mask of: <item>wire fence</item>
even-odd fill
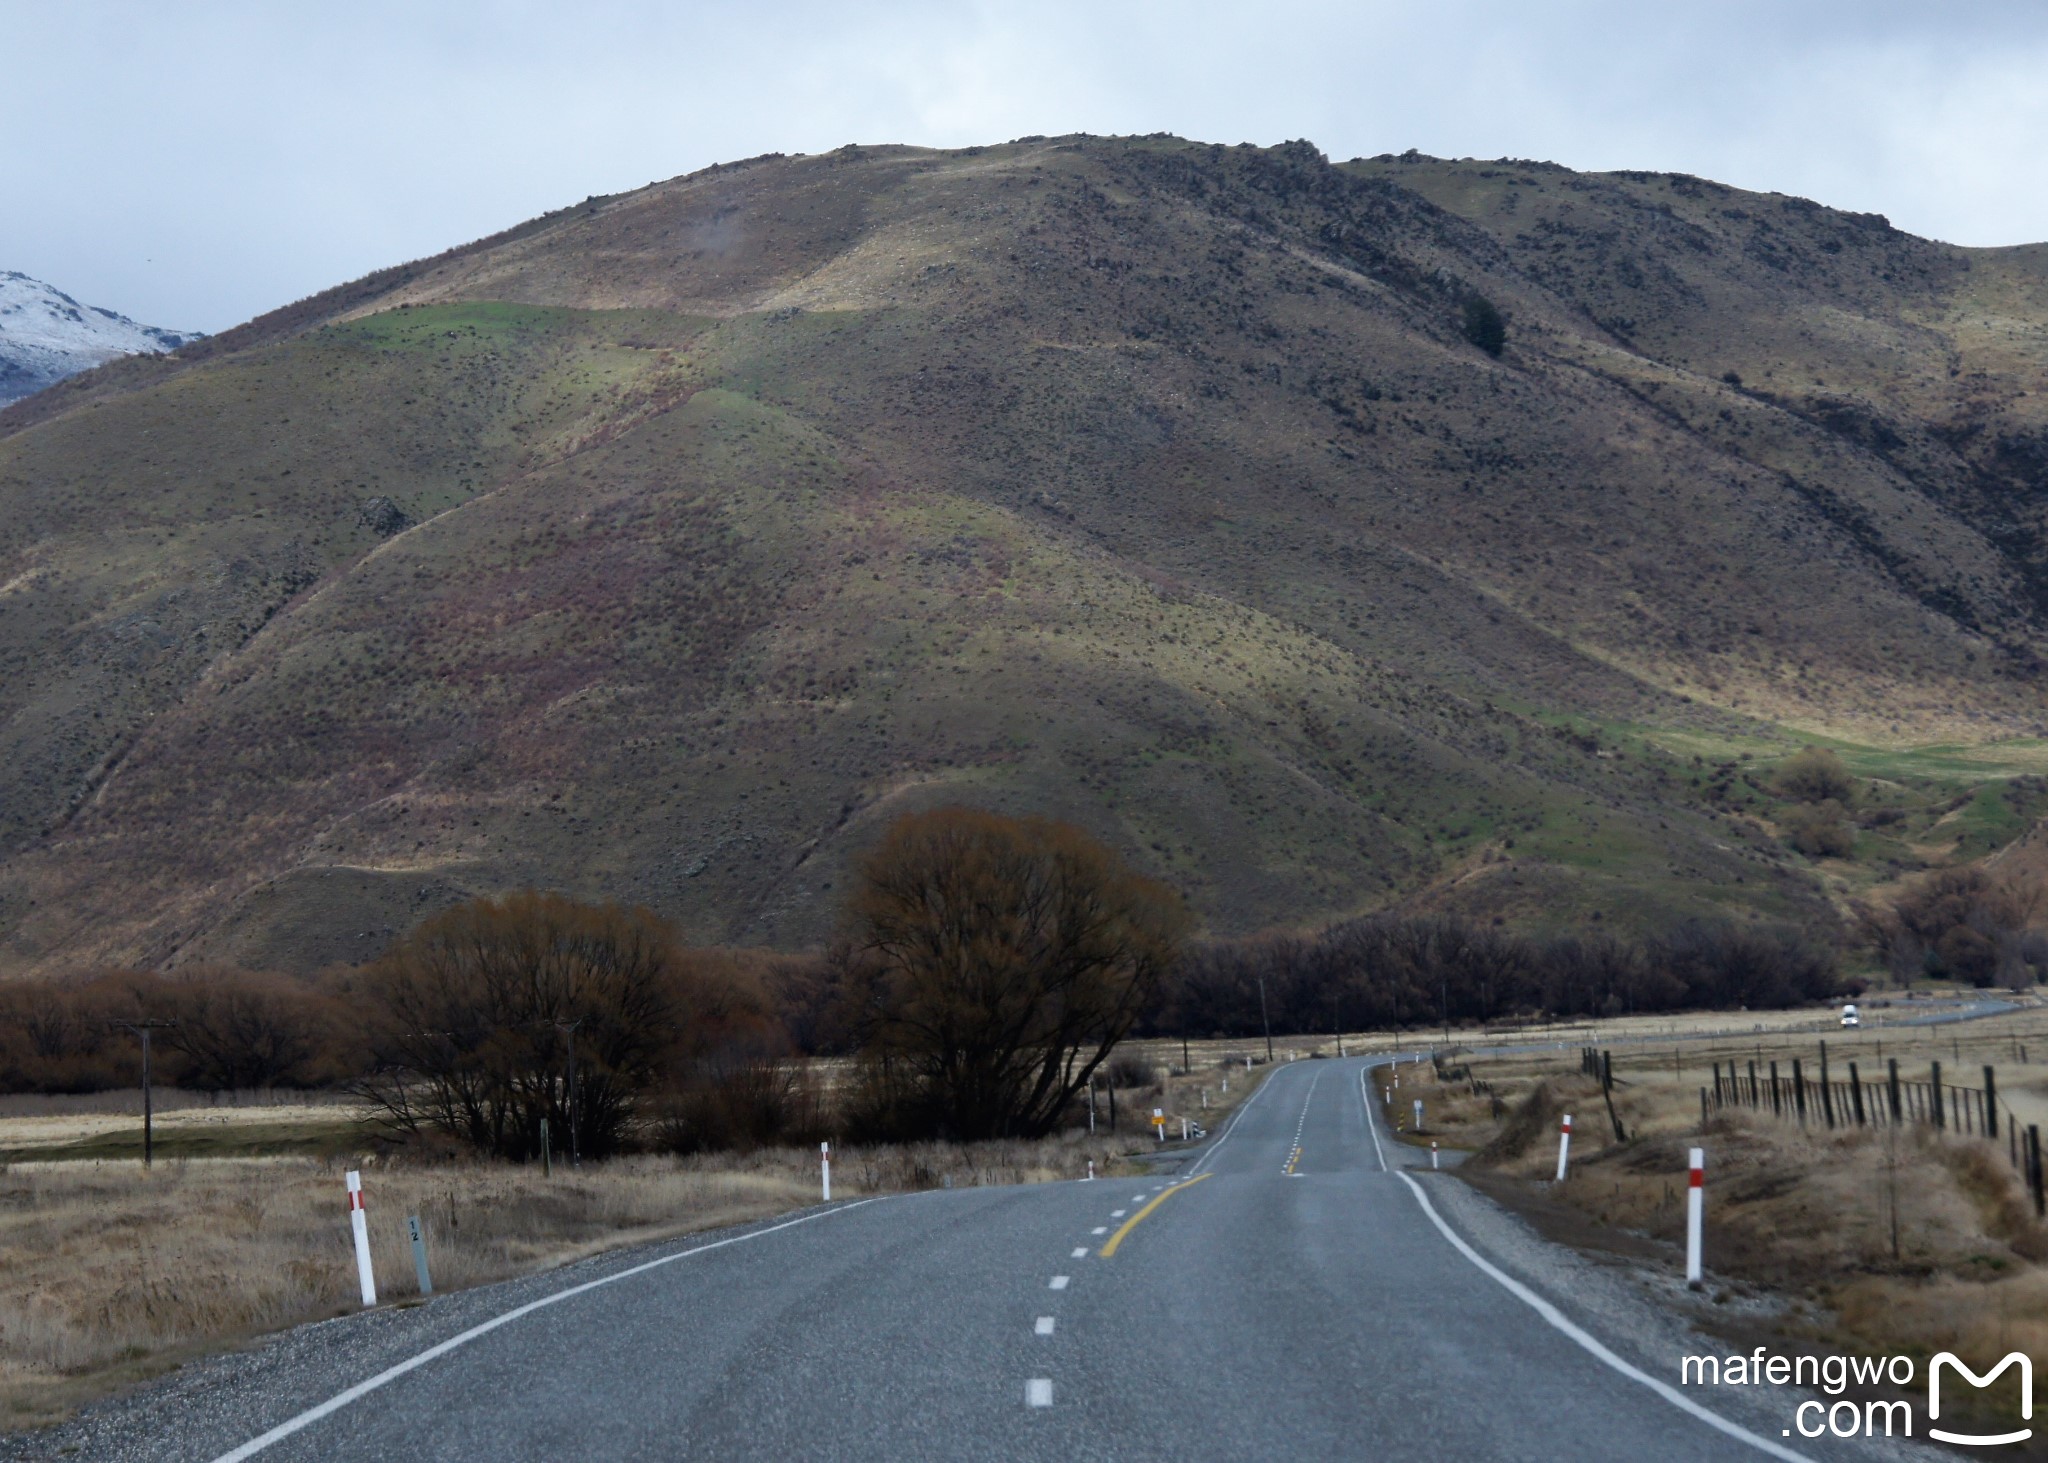
[[[1712,1110],[1742,1108],[1806,1126],[1819,1125],[1829,1129],[1856,1127],[1921,1128],[1943,1136],[1975,1137],[2004,1148],[2014,1171],[2024,1176],[2038,1216],[2048,1216],[2038,1124],[2022,1125],[1998,1094],[1995,1067],[1983,1065],[1981,1087],[1945,1081],[1941,1062],[1932,1061],[1926,1081],[1901,1076],[1898,1058],[1887,1059],[1886,1070],[1867,1078],[1854,1060],[1847,1062],[1847,1079],[1834,1078],[1824,1041],[1814,1070],[1809,1073],[1803,1057],[1792,1057],[1785,1072],[1778,1060],[1714,1061],[1712,1086],[1700,1089],[1703,1124]],[[1588,1070],[1612,1069],[1608,1054],[1588,1050]]]

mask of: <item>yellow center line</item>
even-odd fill
[[[1120,1244],[1133,1228],[1174,1194],[1212,1177],[1213,1173],[1206,1173],[1166,1189],[1134,1214],[1114,1233],[1097,1253],[1102,1258],[1112,1257]]]

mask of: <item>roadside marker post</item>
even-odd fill
[[[1702,1288],[1703,1193],[1704,1173],[1704,1149],[1695,1147],[1690,1150],[1687,1232],[1686,1275],[1688,1287],[1695,1290]]]
[[[1094,1167],[1094,1163],[1091,1157],[1087,1162],[1087,1169],[1086,1180],[1091,1181],[1095,1178]]]
[[[822,1202],[831,1202],[831,1177],[829,1141],[821,1141],[820,1147],[821,1151]]]
[[[1163,1143],[1165,1139],[1166,1120],[1162,1109],[1154,1108],[1151,1121],[1155,1129],[1155,1135],[1158,1142]]]
[[[422,1296],[429,1296],[433,1293],[421,1220],[417,1215],[410,1215],[407,1220],[410,1241],[414,1257],[419,1291]]]
[[[1423,1100],[1417,1097],[1412,1104],[1414,1118],[1413,1131],[1420,1133],[1423,1128]]]
[[[371,1256],[367,1234],[366,1214],[360,1172],[351,1169],[345,1176],[349,1212],[360,1284],[362,1304],[367,1308],[376,1306],[377,1301]]]
[[[1562,1118],[1558,1162],[1555,1182],[1562,1183],[1566,1179],[1568,1164],[1568,1155],[1571,1132],[1571,1115],[1567,1112]]]
[[[1439,1169],[1438,1143],[1436,1140],[1432,1140],[1431,1146],[1432,1170]]]

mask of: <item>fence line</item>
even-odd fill
[[[1819,1044],[1817,1075],[1808,1075],[1802,1057],[1792,1057],[1789,1073],[1781,1073],[1777,1060],[1747,1060],[1742,1071],[1735,1060],[1712,1062],[1712,1086],[1700,1089],[1703,1124],[1711,1110],[1739,1107],[1808,1125],[1817,1121],[1829,1128],[1922,1126],[1938,1133],[2003,1141],[2012,1168],[2024,1177],[2038,1217],[2048,1217],[2048,1190],[2044,1178],[2038,1125],[2022,1125],[1998,1095],[1995,1067],[1985,1064],[1981,1088],[1945,1082],[1940,1061],[1932,1061],[1926,1082],[1901,1077],[1897,1058],[1889,1058],[1882,1078],[1867,1081],[1854,1060],[1847,1063],[1848,1080],[1833,1078],[1825,1041]],[[1609,1093],[1615,1083],[1611,1053],[1590,1047],[1581,1048],[1581,1072],[1598,1080]]]

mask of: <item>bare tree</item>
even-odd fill
[[[1188,930],[1189,917],[1175,892],[1126,868],[1115,854],[1077,828],[1043,819],[1016,819],[961,807],[900,818],[865,861],[849,903],[843,979],[850,1023],[864,1060],[857,1119],[876,1131],[974,1138],[1046,1134],[1152,997]]]
[[[164,1032],[164,1045],[186,1057],[181,1080],[191,1087],[215,1091],[266,1087],[306,1079],[325,1024],[324,1003],[309,989],[284,977],[231,970],[201,969],[179,972],[172,996],[178,1024]]]
[[[543,1118],[563,1150],[599,1157],[616,1150],[683,1034],[684,982],[677,940],[668,925],[646,909],[581,904],[558,895],[528,892],[467,903],[429,920],[406,937],[370,971],[364,990],[374,1004],[379,1068],[362,1089],[400,1129],[436,1128],[502,1157],[527,1158],[537,1154]]]

